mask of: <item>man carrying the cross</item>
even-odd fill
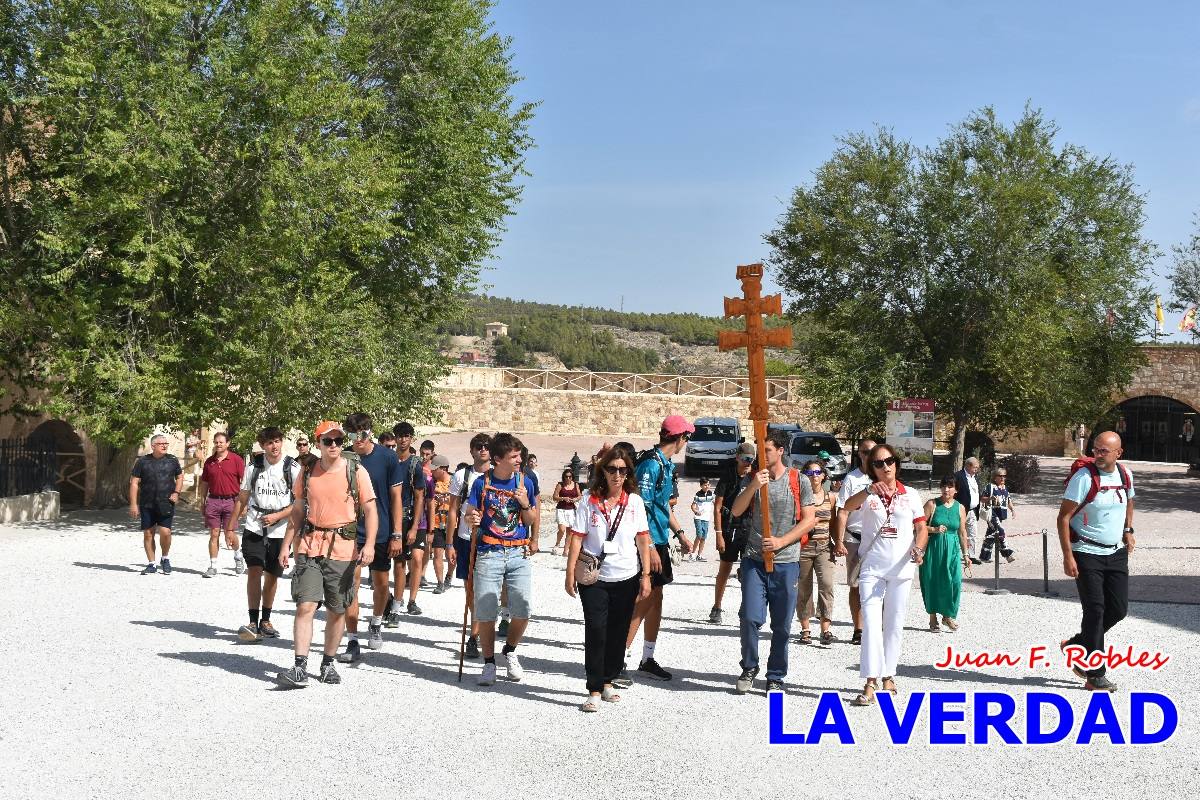
[[[815,501],[810,481],[785,465],[783,458],[788,446],[788,433],[773,431],[767,434],[764,450],[767,468],[744,478],[742,490],[732,505],[731,512],[736,517],[750,510],[745,552],[741,565],[742,604],[739,612],[741,636],[741,674],[736,683],[736,692],[743,695],[750,690],[759,670],[759,631],[770,613],[772,636],[767,671],[767,691],[784,691],[783,681],[787,674],[790,628],[797,599],[801,542],[816,524]],[[762,486],[768,487],[771,536],[763,537]],[[773,572],[766,571],[763,553],[774,553]]]

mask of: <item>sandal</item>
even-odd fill
[[[895,682],[892,677],[883,677],[881,689],[894,695],[898,694]],[[891,684],[890,688],[887,684]]]
[[[928,630],[932,633],[941,633],[941,628],[939,624],[935,618],[934,620],[930,622]]]
[[[622,701],[621,695],[611,686],[607,686],[602,691],[601,698],[604,702],[615,703]]]
[[[859,693],[851,702],[852,705],[861,707],[875,704],[875,685],[872,683],[865,686],[863,692]]]
[[[831,645],[835,640],[834,634],[829,629],[820,633],[820,643],[823,645]]]
[[[953,632],[958,630],[959,626],[956,621],[952,618],[947,617],[943,616],[942,620],[942,624],[948,629]]]
[[[801,631],[799,642],[802,645],[808,645],[812,643],[812,638],[810,630],[805,629]]]
[[[580,710],[584,712],[598,712],[600,709],[599,702],[601,697],[594,695],[590,695],[580,706]]]

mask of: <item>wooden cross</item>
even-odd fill
[[[753,421],[760,470],[767,469],[765,453],[766,431],[769,414],[766,386],[765,347],[789,347],[792,343],[792,331],[790,327],[782,327],[769,330],[764,329],[763,315],[782,316],[782,300],[779,294],[763,297],[761,293],[761,280],[765,271],[761,263],[737,266],[736,277],[742,282],[743,298],[724,298],[725,318],[744,316],[746,320],[746,331],[719,331],[719,351],[729,351],[745,347],[748,355],[750,401],[750,417]],[[763,538],[770,537],[769,489],[763,485],[759,495]],[[773,552],[763,552],[764,564],[766,572],[773,572]]]

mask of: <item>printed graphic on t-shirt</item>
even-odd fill
[[[433,491],[434,511],[433,529],[444,529],[448,526],[449,509],[451,496],[450,485],[451,481],[448,476],[445,480],[435,482]]]

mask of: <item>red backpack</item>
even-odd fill
[[[1112,490],[1123,493],[1121,497],[1121,502],[1125,502],[1132,487],[1131,479],[1127,470],[1118,461],[1116,465],[1121,481],[1121,485],[1115,486],[1101,486],[1100,472],[1093,457],[1079,457],[1072,464],[1067,478],[1064,482],[1065,487],[1078,471],[1086,469],[1091,477],[1091,485],[1085,497],[1076,510],[1076,514],[1094,500],[1099,492]],[[1087,517],[1085,512],[1082,521],[1087,525]]]

